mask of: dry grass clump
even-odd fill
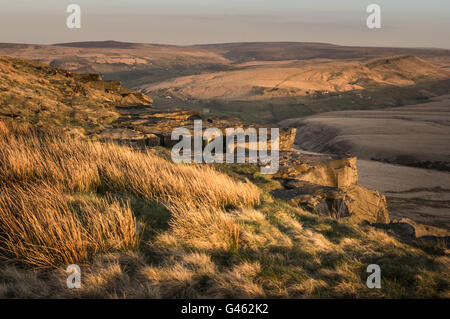
[[[237,249],[239,244],[239,228],[228,214],[223,212],[224,208],[253,205],[259,202],[259,192],[254,184],[239,182],[206,166],[177,165],[153,155],[121,146],[72,138],[12,122],[0,122],[0,181],[1,185],[0,204],[0,253],[34,266],[52,266],[86,262],[98,253],[129,250],[137,246],[136,220],[129,206],[113,199],[90,201],[80,199],[78,192],[99,195],[111,192],[126,198],[131,195],[148,200],[160,201],[169,205],[173,214],[172,227],[177,235],[197,245],[206,240],[216,240],[218,246],[229,249]]]
[[[186,246],[190,246],[199,249],[222,249],[236,252],[239,248],[240,226],[236,221],[232,214],[218,209],[212,209],[204,205],[199,207],[196,207],[190,204],[178,204],[167,205],[172,214],[172,218],[170,224],[172,233],[179,239],[183,241]]]
[[[123,146],[114,145],[40,133],[32,128],[18,128],[15,124],[1,122],[0,127],[0,181],[4,183],[13,182],[27,183],[42,182],[59,186],[70,191],[95,192],[100,191],[127,192],[149,200],[168,201],[178,201],[184,203],[202,204],[219,208],[241,206],[245,205],[250,206],[258,203],[260,194],[256,186],[250,183],[239,182],[207,166],[196,166],[175,164],[146,152],[142,153]]]
[[[210,256],[204,253],[193,252],[187,253],[167,261],[159,267],[144,267],[141,271],[142,278],[141,280],[146,286],[148,291],[154,291],[158,292],[158,297],[167,298],[262,298],[267,296],[257,279],[259,271],[261,271],[259,263],[250,263],[245,261],[234,266],[230,269],[221,269],[212,261]]]
[[[39,267],[52,267],[57,265],[81,264],[91,259],[92,256],[99,252],[131,250],[135,248],[138,240],[135,219],[128,205],[120,203],[116,200],[99,200],[95,203],[65,195],[60,189],[44,185],[39,187],[33,186],[25,187],[13,186],[0,188],[0,252],[5,256]]]

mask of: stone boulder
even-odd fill
[[[340,158],[328,156],[316,155],[306,155],[295,152],[280,152],[280,170],[272,177],[282,179],[296,179],[306,181],[320,185],[334,187],[347,187],[356,184],[358,180],[358,174],[356,162],[358,160],[354,157],[346,158]]]
[[[448,254],[448,249],[450,249],[450,231],[436,227],[422,224],[413,221],[413,220],[407,218],[403,218],[399,220],[394,220],[387,224],[381,223],[376,223],[371,225],[377,228],[393,231],[400,238],[409,242],[414,242],[420,247],[429,249],[431,248],[434,252],[439,251]]]
[[[294,205],[307,208],[311,211],[319,215],[328,216],[335,218],[349,218],[360,221],[367,221],[371,223],[389,223],[389,216],[385,197],[376,191],[372,191],[358,185],[353,185],[350,187],[342,188],[313,184],[309,182],[300,180],[289,180],[283,182],[284,189],[275,190],[271,194],[276,197],[287,201]]]
[[[294,144],[297,131],[297,129],[295,128],[280,128],[279,146],[279,150],[282,151],[288,151],[292,150]]]
[[[341,218],[347,217],[357,220],[363,220],[372,223],[389,223],[389,215],[385,196],[375,191],[367,189],[357,184],[358,174],[355,157],[341,158],[325,155],[307,155],[294,151],[280,152],[280,169],[272,178],[279,180],[285,189],[273,191],[273,196],[286,200],[295,205],[305,207],[318,214]]]
[[[450,233],[448,230],[432,226],[421,224],[407,218],[403,218],[399,220],[394,220],[387,224],[375,224],[374,226],[379,228],[388,229],[392,230],[400,236],[404,237],[419,238],[430,238],[428,237],[444,238],[449,239]]]
[[[371,223],[389,223],[390,219],[387,204],[386,197],[377,191],[367,189],[359,185],[355,184],[348,187],[343,188],[347,205],[354,219],[367,221]]]
[[[301,207],[306,207],[319,215],[337,218],[349,217],[351,214],[345,200],[345,195],[342,189],[314,184],[305,181],[297,180],[291,180],[284,185],[286,189],[276,190],[271,193],[276,197],[288,201],[292,204]]]

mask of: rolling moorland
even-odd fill
[[[277,176],[263,176],[256,165],[176,165],[169,160],[168,151],[160,146],[148,147],[156,136],[145,136],[145,148],[129,147],[130,135],[118,134],[123,143],[102,139],[102,133],[118,130],[143,134],[142,129],[157,112],[165,112],[162,120],[190,123],[192,113],[166,110],[171,105],[181,106],[184,97],[155,96],[154,101],[115,82],[104,82],[92,75],[80,75],[43,64],[22,59],[2,58],[0,62],[0,109],[1,221],[0,297],[31,297],[170,298],[273,297],[278,298],[369,297],[449,297],[448,234],[443,230],[405,220],[390,220],[384,196],[360,186],[354,158],[346,156],[301,156],[294,152],[282,153],[282,169]],[[345,48],[314,44],[316,57],[323,50],[335,50],[336,57],[361,61],[336,61],[345,71],[375,68],[372,79],[359,84],[367,93],[367,84],[393,92],[397,95],[387,97],[396,103],[419,100],[446,92],[445,73],[446,53],[439,50],[417,50],[421,58],[408,56],[378,59],[377,50],[353,50],[354,57]],[[245,64],[255,58],[270,60],[270,54],[261,50],[257,53],[229,45],[172,48],[167,53],[168,47],[147,45],[162,52],[151,64],[166,63],[157,82],[180,81],[177,77],[198,76],[208,68],[224,67],[223,58]],[[72,44],[40,47],[25,45],[19,50],[4,44],[1,48],[39,61],[49,49],[45,62],[55,64],[53,55],[63,59],[67,52],[96,51],[95,44]],[[325,92],[294,96],[322,106],[313,113],[342,107],[321,102],[361,93],[345,86],[335,91],[339,95],[322,97]],[[83,282],[80,290],[67,290],[65,267],[73,262],[82,265]],[[382,289],[370,290],[365,285],[367,264],[378,263],[383,271]],[[100,60],[98,67],[124,67],[108,74],[130,75],[138,63],[111,63]],[[173,51],[178,60],[190,59],[191,66],[171,76]],[[237,112],[222,113],[211,109],[202,117],[229,116]],[[107,43],[105,51],[111,52],[111,46],[125,46],[114,50],[130,50],[130,44]],[[137,86],[146,85],[144,77],[155,77],[154,71],[144,70]],[[133,121],[132,112],[145,113],[145,123]],[[196,108],[203,109],[209,103],[198,99]],[[291,117],[287,114],[270,118],[269,122]],[[424,72],[405,72],[405,65]],[[292,59],[292,51],[286,49],[284,58]],[[390,67],[400,68],[389,77]],[[63,63],[74,63],[72,57],[66,58]],[[79,70],[75,63],[70,71]],[[243,59],[242,50],[249,55]]]
[[[296,141],[302,150],[358,157],[362,184],[386,193],[391,213],[397,217],[410,217],[419,222],[448,227],[449,200],[441,196],[446,193],[448,174],[435,170],[448,171],[447,136],[448,103],[445,94],[450,94],[450,49],[351,47],[320,43],[239,43],[192,46],[176,46],[103,41],[46,45],[0,44],[0,54],[28,58],[82,73],[101,72],[105,79],[121,80],[124,86],[146,92],[154,101],[154,109],[180,107],[186,110],[197,110],[209,117],[219,117],[231,127],[240,123],[254,123],[266,125],[297,126],[299,134]],[[121,118],[121,128],[103,132],[104,136],[119,136],[137,139],[153,131],[145,127],[147,114],[138,109],[121,109],[115,116]],[[341,116],[323,113],[346,110]],[[131,123],[132,131],[122,129]],[[380,176],[391,176],[382,182]],[[378,110],[388,108],[385,112],[368,110]],[[376,161],[387,162],[383,166]]]
[[[245,43],[185,46],[127,43],[111,41],[98,42],[87,42],[50,45],[0,44],[0,55],[19,57],[39,61],[74,72],[103,74],[105,80],[121,80],[125,87],[142,91],[150,95],[158,107],[180,107],[199,110],[223,117],[237,117],[252,123],[275,123],[285,119],[337,110],[378,108],[416,103],[433,96],[449,93],[448,74],[447,70],[450,65],[450,50],[430,49],[352,47],[318,43]]]

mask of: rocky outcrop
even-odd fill
[[[280,130],[279,147],[281,151],[287,151],[292,149],[294,144],[297,132],[297,128],[280,128]]]
[[[98,81],[102,81],[103,80],[101,75],[99,74],[92,73],[88,74],[82,74],[74,73],[66,71],[66,75],[69,76],[73,77],[78,80],[85,83]]]
[[[280,166],[279,171],[271,177],[278,180],[285,188],[274,191],[274,196],[288,201],[292,204],[305,208],[320,215],[338,218],[349,218],[368,221],[372,223],[389,223],[389,217],[385,197],[377,192],[363,188],[357,184],[358,174],[355,157],[342,157],[319,155],[305,155],[292,150],[297,131],[293,128],[283,128],[279,130]],[[266,128],[270,138],[270,127],[251,125],[244,123],[238,119],[225,119],[210,117],[195,110],[184,110],[176,108],[168,109],[160,109],[140,103],[132,106],[123,105],[115,107],[120,116],[111,126],[106,128],[97,135],[98,139],[123,144],[142,149],[157,146],[171,147],[179,141],[172,141],[171,136],[173,130],[180,127],[190,130],[193,137],[194,120],[202,120],[202,130],[213,127],[221,130],[225,139],[226,133],[225,128]],[[135,98],[146,99],[142,94],[122,87],[120,82],[114,81],[103,81],[96,74],[76,75],[80,81],[100,90],[115,92],[125,98]],[[248,140],[245,147],[250,148]]]
[[[321,215],[331,216],[337,218],[350,218],[368,221],[372,223],[389,223],[389,217],[385,197],[377,192],[366,189],[357,184],[358,174],[355,157],[344,158],[340,157],[320,155],[305,155],[292,150],[296,129],[286,128],[280,130],[280,166],[279,171],[271,177],[279,180],[285,188],[274,192],[274,196],[288,201],[295,205],[307,208],[311,211]],[[190,130],[193,137],[194,120],[202,119],[202,129],[213,127],[220,128],[225,137],[225,128],[259,128],[244,123],[237,119],[222,119],[206,116],[197,111],[176,109],[167,109],[163,110],[151,107],[139,106],[133,107],[118,107],[117,109],[121,116],[116,122],[114,127],[106,129],[98,135],[98,139],[111,141],[139,148],[158,146],[170,148],[179,141],[171,140],[171,133],[175,128],[182,127]]]
[[[120,92],[121,86],[121,82],[119,81],[90,81],[92,82],[87,82],[88,85],[94,88],[100,89],[106,91],[104,92],[112,93],[110,92],[118,93]]]
[[[106,129],[97,136],[101,139],[108,139],[123,144],[129,144],[141,147],[147,147],[146,143],[135,143],[132,141],[141,140],[146,140],[148,135],[156,135],[159,139],[158,146],[171,147],[179,142],[171,140],[171,135],[174,129],[182,127],[190,130],[193,137],[194,125],[194,120],[202,120],[202,130],[213,127],[220,129],[224,137],[226,136],[225,128],[242,128],[245,130],[249,128],[260,128],[259,126],[249,125],[244,123],[238,119],[222,119],[214,117],[208,117],[195,110],[183,110],[178,108],[164,109],[160,109],[144,105],[117,107],[117,111],[121,116],[114,124],[114,130]],[[280,150],[291,150],[293,145],[296,133],[296,128],[282,128],[279,132],[279,146]],[[260,126],[268,129],[268,141],[270,138],[270,127],[264,126]],[[121,90],[123,95],[129,94],[128,90]],[[127,132],[123,129],[127,129],[129,134],[119,134],[116,132]],[[225,139],[223,145],[226,145]],[[246,145],[248,148],[248,140]],[[135,94],[133,90],[131,93]]]
[[[343,190],[335,187],[323,186],[300,180],[291,180],[284,183],[285,189],[276,190],[272,193],[277,197],[288,201],[292,204],[298,206],[305,206],[319,215],[331,216],[337,218],[347,217],[351,216],[349,209],[345,200],[345,194]]]
[[[403,218],[399,220],[394,220],[387,224],[383,223],[379,223],[371,224],[375,227],[389,231],[391,231],[402,240],[409,242],[414,242],[420,246],[429,249],[431,249],[435,252],[444,252],[449,249],[450,249],[450,232],[445,229],[417,223],[410,219],[406,218]]]
[[[347,187],[357,183],[358,178],[358,174],[355,157],[345,158],[341,158],[328,156],[310,155],[304,155],[297,152],[282,152],[280,155],[280,168],[277,174],[274,175],[275,178],[286,179],[294,179],[311,182],[320,185],[334,187]]]
[[[363,220],[373,223],[389,223],[390,219],[387,207],[386,197],[375,190],[370,190],[356,184],[347,187],[343,188],[345,195],[345,201],[354,219]]]
[[[417,239],[422,238],[430,238],[432,237],[446,239],[446,240],[450,239],[450,232],[447,230],[432,226],[417,223],[410,219],[406,218],[403,218],[399,220],[394,220],[387,224],[374,224],[375,227],[392,230],[400,236],[405,237],[409,237]]]
[[[70,77],[75,79],[80,82],[92,88],[98,89],[103,91],[107,93],[112,93],[119,94],[123,98],[131,97],[136,99],[130,99],[133,103],[149,105],[153,102],[151,98],[140,92],[126,88],[122,87],[122,81],[104,81],[101,75],[97,74],[79,74],[73,73],[66,71],[66,77]],[[125,103],[123,105],[128,105],[131,103]]]
[[[330,216],[336,218],[351,218],[355,220],[363,220],[372,223],[389,223],[389,216],[385,197],[376,191],[369,190],[357,184],[358,175],[355,157],[341,158],[324,155],[307,155],[293,151],[280,153],[280,170],[271,177],[280,181],[284,189],[272,191],[274,196],[288,201],[297,206],[306,208],[319,215]]]

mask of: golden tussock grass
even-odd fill
[[[29,126],[0,122],[0,181],[1,185],[0,204],[0,250],[2,254],[35,266],[50,266],[87,262],[94,254],[116,250],[129,250],[139,245],[135,219],[129,205],[111,198],[94,202],[81,199],[75,194],[120,194],[125,197],[129,194],[145,199],[169,203],[173,214],[172,227],[180,237],[189,236],[198,243],[205,234],[217,238],[231,247],[238,247],[239,229],[226,214],[220,212],[227,207],[250,206],[259,202],[259,192],[254,184],[239,182],[206,166],[178,165],[145,152],[141,152],[121,146],[77,139],[39,131]]]
[[[258,203],[260,194],[256,186],[250,183],[239,182],[207,166],[195,166],[184,164],[175,164],[146,152],[140,152],[126,147],[59,136],[41,134],[32,128],[25,129],[0,122],[0,179],[3,183],[12,182],[28,183],[43,182],[53,185],[58,185],[70,191],[95,192],[99,191],[126,192],[150,200],[200,204],[221,208],[225,207],[250,206]]]
[[[365,225],[316,216],[283,202],[264,200],[259,206],[260,193],[253,184],[237,181],[206,166],[177,165],[150,154],[111,144],[80,140],[42,132],[29,127],[0,122],[0,254],[7,262],[0,260],[0,297],[162,298],[332,298],[341,297],[376,298],[433,297],[448,298],[449,255],[434,256],[399,240],[384,231]],[[65,267],[75,262],[82,266],[82,289],[67,290]],[[373,263],[381,265],[383,276],[382,289],[369,290],[365,284],[367,277],[366,266]],[[33,270],[9,263],[8,260],[17,260],[32,266],[58,268]],[[137,224],[147,226],[145,232],[138,231]],[[163,204],[153,208],[154,200]],[[132,208],[139,218],[135,219]]]
[[[128,205],[121,203],[116,200],[99,200],[95,203],[73,198],[54,187],[45,186],[30,186],[25,188],[17,186],[5,187],[0,187],[0,251],[5,256],[39,267],[51,267],[57,265],[82,264],[90,260],[92,256],[99,252],[133,250],[137,245],[137,238],[136,221]]]
[[[183,241],[185,245],[198,248],[209,249],[222,249],[236,251],[239,249],[239,243],[241,228],[232,214],[218,209],[212,209],[204,205],[197,208],[191,204],[184,204],[176,203],[176,204],[167,205],[172,214],[172,218],[170,224],[172,233],[179,239]]]

